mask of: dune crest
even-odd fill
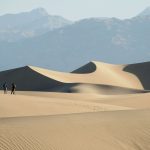
[[[95,62],[93,61],[94,62],[89,62],[89,63],[71,72],[72,73],[83,74],[87,73],[85,74],[89,73],[92,73],[96,71],[97,70],[97,66]]]

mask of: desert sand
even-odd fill
[[[3,94],[2,88],[0,94],[0,150],[72,150],[150,150],[150,66],[150,62],[127,65],[115,65],[98,62],[93,61],[70,73],[64,73],[31,66],[27,66],[6,71],[0,72],[0,83],[7,81],[9,88],[11,83],[14,82],[17,84],[17,90],[15,95],[10,95],[10,90],[7,94]]]

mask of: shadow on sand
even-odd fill
[[[146,62],[144,63],[135,64],[127,65],[123,70],[126,72],[128,72],[133,74],[137,76],[137,77],[140,81],[143,86],[144,89],[146,90],[150,90],[150,62]]]

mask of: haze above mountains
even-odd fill
[[[117,63],[122,64],[133,63],[145,61],[149,61],[150,57],[150,7],[138,15],[130,19],[122,20],[115,18],[90,18],[77,21],[73,22],[62,17],[49,15],[43,8],[36,9],[29,12],[25,12],[17,14],[7,14],[0,17],[0,64],[1,62],[0,70],[4,70],[10,68],[26,65],[31,65],[38,66],[55,70],[64,71],[71,71],[88,62],[92,60],[96,60],[111,63]]]

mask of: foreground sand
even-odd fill
[[[107,150],[150,150],[150,119],[149,110],[136,110],[134,111],[127,111],[105,112],[91,113],[66,115],[50,116],[28,117],[0,119],[0,149],[3,150],[21,150],[19,149],[28,150],[54,150],[58,149],[63,150],[75,150],[79,149],[84,150],[100,150],[98,149]]]
[[[65,150],[92,150],[100,150],[98,149],[107,150],[150,150],[150,102],[149,100],[150,94],[115,95],[110,96],[93,94],[72,94],[40,92],[18,92],[17,95],[6,95],[0,94],[0,150],[54,150],[58,149]]]
[[[115,65],[98,62],[91,62],[70,73],[63,73],[30,66],[0,72],[0,83],[7,81],[10,90],[10,83],[15,82],[17,85],[17,91],[16,95],[4,94],[0,91],[0,150],[81,150],[150,150],[150,68],[150,62],[127,65]],[[18,92],[19,90],[23,92]]]
[[[50,94],[42,92],[38,93],[39,92],[29,92],[30,95],[28,95],[28,92],[24,92],[23,95],[5,95],[1,94],[0,97],[0,117],[10,117],[29,116],[49,115],[64,114],[79,113],[86,112],[105,111],[109,111],[124,110],[131,109],[130,107],[118,106],[101,103],[96,103],[92,100],[96,100],[96,98],[99,98],[99,95],[88,95],[88,100],[91,96],[92,101],[89,100],[89,101],[85,99],[86,95],[84,93],[83,95],[77,94],[78,99],[74,99],[72,98],[71,94],[59,94],[57,95],[56,93]],[[76,94],[73,94],[75,98]],[[51,95],[53,95],[53,99],[52,97]]]

